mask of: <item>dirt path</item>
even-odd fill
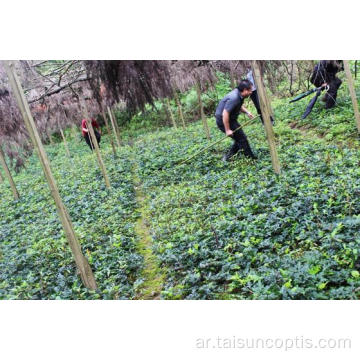
[[[139,241],[137,247],[138,252],[144,257],[144,268],[142,274],[144,281],[139,287],[136,294],[135,299],[153,300],[160,299],[160,294],[162,289],[162,285],[164,281],[164,273],[160,268],[156,257],[152,250],[152,241],[150,233],[150,230],[147,201],[146,197],[143,192],[141,182],[136,173],[137,166],[136,161],[133,156],[132,160],[133,164],[132,171],[138,209],[140,216],[136,223],[135,230],[139,238]]]

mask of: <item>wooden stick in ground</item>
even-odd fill
[[[82,253],[80,244],[77,238],[67,210],[61,199],[57,184],[51,170],[49,160],[45,151],[30,111],[29,106],[18,78],[11,62],[4,61],[4,65],[9,78],[10,85],[14,93],[28,132],[40,159],[41,164],[53,198],[67,239],[73,255],[83,283],[86,287],[92,290],[97,289],[96,281],[88,261]]]
[[[273,168],[276,174],[280,174],[280,165],[279,161],[275,142],[275,138],[270,118],[271,110],[269,107],[270,103],[267,97],[266,91],[263,82],[258,61],[252,61],[252,66],[254,77],[256,83],[259,99],[261,111],[263,115],[264,124],[269,145]]]
[[[64,145],[68,158],[71,159],[71,157],[67,142],[64,134],[59,124],[58,125],[61,136],[63,140]]]
[[[106,114],[104,110],[102,110],[102,115],[104,119],[105,124],[110,141],[112,147],[113,153],[115,157],[117,156],[116,151],[115,145],[113,139],[110,128],[108,122],[108,118],[107,120]]]
[[[46,128],[46,133],[48,137],[49,141],[51,145],[54,145],[54,142],[52,138],[52,135],[51,135],[49,130],[47,129]]]
[[[177,129],[177,125],[174,117],[172,112],[170,102],[168,98],[166,98],[166,103],[168,111],[170,115],[171,120],[174,128]]]
[[[209,140],[210,140],[210,133],[208,125],[207,120],[204,113],[203,104],[201,97],[201,90],[199,82],[197,81],[195,86],[196,88],[196,89],[198,100],[200,110],[200,114],[203,124],[206,135]]]
[[[0,145],[0,163],[4,170],[6,178],[7,178],[10,184],[13,194],[15,200],[19,198],[19,194],[17,190],[16,186],[8,167],[5,158],[5,156],[1,147]],[[2,180],[2,175],[1,178]]]
[[[117,145],[120,149],[121,145],[119,135],[117,132],[117,128],[115,124],[115,120],[114,120],[110,107],[108,106],[107,108],[110,120],[112,125],[113,131],[115,135],[116,143],[117,141]]]
[[[349,64],[347,60],[343,60],[344,66],[344,68],[347,79],[348,85],[349,90],[352,101],[354,111],[355,119],[358,131],[360,134],[360,116],[358,104],[353,79],[351,73]]]
[[[104,178],[105,184],[107,188],[111,188],[110,183],[104,163],[102,157],[98,143],[96,138],[94,128],[93,130],[92,122],[89,117],[89,113],[87,109],[86,100],[84,100],[84,108],[87,127],[88,131],[89,131],[90,139],[92,144],[92,148],[94,148],[100,169]]]
[[[0,171],[0,183],[3,183],[4,181],[4,179]]]
[[[176,103],[177,103],[178,110],[179,112],[179,116],[182,122],[182,125],[185,130],[186,126],[183,114],[182,107],[179,97],[176,91],[174,93]]]
[[[119,144],[121,145],[121,140],[120,131],[116,118],[115,113],[113,109],[114,108],[111,108],[111,112],[115,127],[117,136],[119,140]]]

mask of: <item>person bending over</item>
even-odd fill
[[[244,99],[252,95],[252,83],[248,80],[242,80],[238,86],[224,97],[219,103],[216,109],[215,115],[217,127],[228,136],[233,138],[234,143],[228,153],[223,158],[224,161],[229,161],[237,152],[241,151],[246,156],[254,159],[258,158],[253,153],[249,144],[246,136],[242,129],[240,129],[234,132],[240,126],[237,120],[240,112],[247,114],[250,119],[255,118],[243,105]]]
[[[87,125],[86,119],[83,119],[82,122],[82,134],[86,142],[92,151],[94,149],[94,145],[92,142],[92,141]],[[91,121],[94,131],[97,142],[99,146],[101,138],[101,131],[100,127],[95,119],[92,119]]]

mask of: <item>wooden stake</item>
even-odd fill
[[[39,135],[29,108],[29,106],[18,78],[13,68],[13,64],[9,61],[3,61],[4,65],[9,78],[10,83],[14,93],[27,129],[38,155],[46,178],[50,188],[51,194],[54,199],[59,216],[67,239],[73,255],[83,283],[86,287],[92,290],[97,289],[96,281],[88,261],[82,253],[80,244],[77,238],[67,210],[63,203],[54,177],[51,170],[50,164]]]
[[[63,140],[64,145],[67,155],[69,158],[70,160],[71,158],[71,157],[67,142],[64,134],[59,124],[58,123],[59,130],[61,134],[61,136]]]
[[[200,84],[197,80],[196,85],[196,89],[198,100],[200,110],[200,114],[203,124],[206,135],[209,140],[210,140],[210,133],[206,117],[205,117],[202,100],[201,97],[201,91]]]
[[[102,115],[104,119],[105,123],[105,124],[110,141],[112,147],[113,153],[115,157],[117,156],[116,151],[115,145],[113,139],[110,128],[108,122],[108,118],[107,120],[106,114],[104,110],[102,110]]]
[[[261,111],[263,115],[264,124],[269,145],[273,168],[276,174],[280,174],[280,165],[279,161],[275,142],[275,138],[270,118],[271,111],[270,107],[270,103],[267,97],[266,91],[264,86],[263,81],[258,63],[254,60],[252,62],[252,66],[254,77],[256,83],[259,99]]]
[[[172,112],[170,102],[168,98],[166,98],[166,103],[171,120],[174,128],[177,129],[177,125],[174,117]]]
[[[48,137],[49,141],[51,145],[54,145],[54,142],[51,135],[49,130],[47,129],[46,128],[46,133]]]
[[[12,190],[13,194],[15,200],[19,198],[19,194],[17,190],[16,186],[14,182],[11,174],[7,165],[5,158],[5,156],[1,147],[0,145],[0,162],[5,172],[5,175],[9,182]],[[3,180],[2,177],[1,175],[1,180]]]
[[[118,132],[117,131],[117,127],[115,123],[116,123],[115,118],[114,118],[110,108],[109,105],[107,108],[110,120],[112,125],[113,131],[114,132],[117,144],[117,145],[120,149],[121,145],[121,144]]]
[[[185,130],[186,126],[183,114],[182,107],[179,97],[176,91],[175,90],[174,94],[177,105],[178,106],[179,116],[182,122],[182,125]]]
[[[357,98],[356,95],[354,84],[351,73],[348,61],[344,59],[343,64],[344,62],[344,69],[346,74],[348,85],[349,90],[352,101],[354,111],[355,119],[358,131],[360,134],[360,116]]]
[[[90,139],[95,150],[95,151],[100,169],[104,178],[106,187],[110,189],[110,183],[105,166],[103,161],[98,143],[95,134],[92,124],[92,122],[89,117],[89,113],[87,109],[86,100],[84,100],[83,105],[84,103],[84,108],[87,127],[88,130],[90,134]]]
[[[119,128],[116,118],[115,113],[112,107],[111,109],[111,113],[114,121],[115,129],[116,127],[116,132],[118,136],[120,145],[121,145],[120,129]]]

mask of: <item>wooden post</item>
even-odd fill
[[[177,105],[178,106],[179,116],[182,122],[182,125],[185,130],[186,126],[183,114],[182,107],[179,97],[176,91],[174,91],[174,94]]]
[[[4,65],[9,78],[10,83],[14,93],[28,132],[36,149],[46,178],[50,188],[51,194],[54,199],[59,216],[67,239],[73,255],[83,283],[86,287],[92,290],[97,289],[96,281],[88,261],[82,253],[80,244],[77,238],[67,210],[61,199],[57,184],[51,170],[50,164],[39,135],[29,108],[29,106],[18,78],[13,68],[13,63],[4,60]]]
[[[19,194],[17,190],[16,186],[14,182],[11,174],[7,165],[5,158],[5,156],[1,147],[0,145],[0,162],[5,172],[5,175],[9,182],[12,190],[13,194],[15,200],[19,198]],[[2,175],[1,178],[2,180]]]
[[[112,125],[113,131],[114,132],[117,144],[117,145],[120,149],[121,145],[121,144],[118,132],[117,133],[117,128],[115,124],[115,118],[113,118],[113,115],[109,106],[107,106],[107,108],[110,120]]]
[[[104,110],[102,110],[102,115],[104,119],[105,124],[110,141],[112,147],[113,153],[115,157],[117,156],[116,151],[115,145],[113,139],[110,128],[108,122],[108,118],[107,120],[106,114]]]
[[[230,68],[230,77],[231,89],[234,89],[235,87],[234,71],[233,61],[230,60],[229,62]]]
[[[120,131],[116,118],[115,113],[113,109],[114,108],[110,108],[111,112],[114,123],[117,135],[119,140],[119,144],[121,145]]]
[[[252,65],[253,73],[257,88],[257,92],[259,97],[260,107],[262,112],[267,138],[269,145],[273,168],[276,174],[280,174],[280,165],[276,148],[275,139],[273,129],[270,118],[271,111],[270,107],[270,103],[267,96],[260,70],[260,68],[257,61],[253,60]]]
[[[206,117],[205,117],[202,100],[201,97],[201,90],[199,81],[196,81],[196,86],[195,84],[197,94],[200,111],[200,115],[202,120],[205,132],[208,139],[210,140],[210,133]]]
[[[59,124],[58,125],[61,136],[63,140],[64,145],[67,155],[69,158],[70,160],[71,158],[70,152],[69,150],[65,136]]]
[[[54,143],[51,135],[49,130],[48,129],[47,127],[46,129],[46,133],[48,137],[49,141],[51,145],[54,145]]]
[[[352,101],[354,111],[355,119],[358,131],[360,134],[360,116],[357,98],[356,95],[354,84],[351,73],[348,61],[344,59],[343,64],[344,62],[344,69],[346,74],[348,85],[349,90]]]
[[[172,112],[170,102],[168,98],[166,98],[166,103],[171,120],[174,128],[177,129],[177,125],[174,117]]]
[[[0,183],[3,183],[4,181],[4,179],[0,171]]]
[[[86,100],[84,100],[84,108],[87,127],[88,130],[90,134],[90,139],[95,150],[95,151],[100,169],[104,178],[106,187],[110,189],[110,183],[105,166],[103,161],[98,143],[95,134],[92,124],[92,122],[89,117],[89,113],[87,109]]]

